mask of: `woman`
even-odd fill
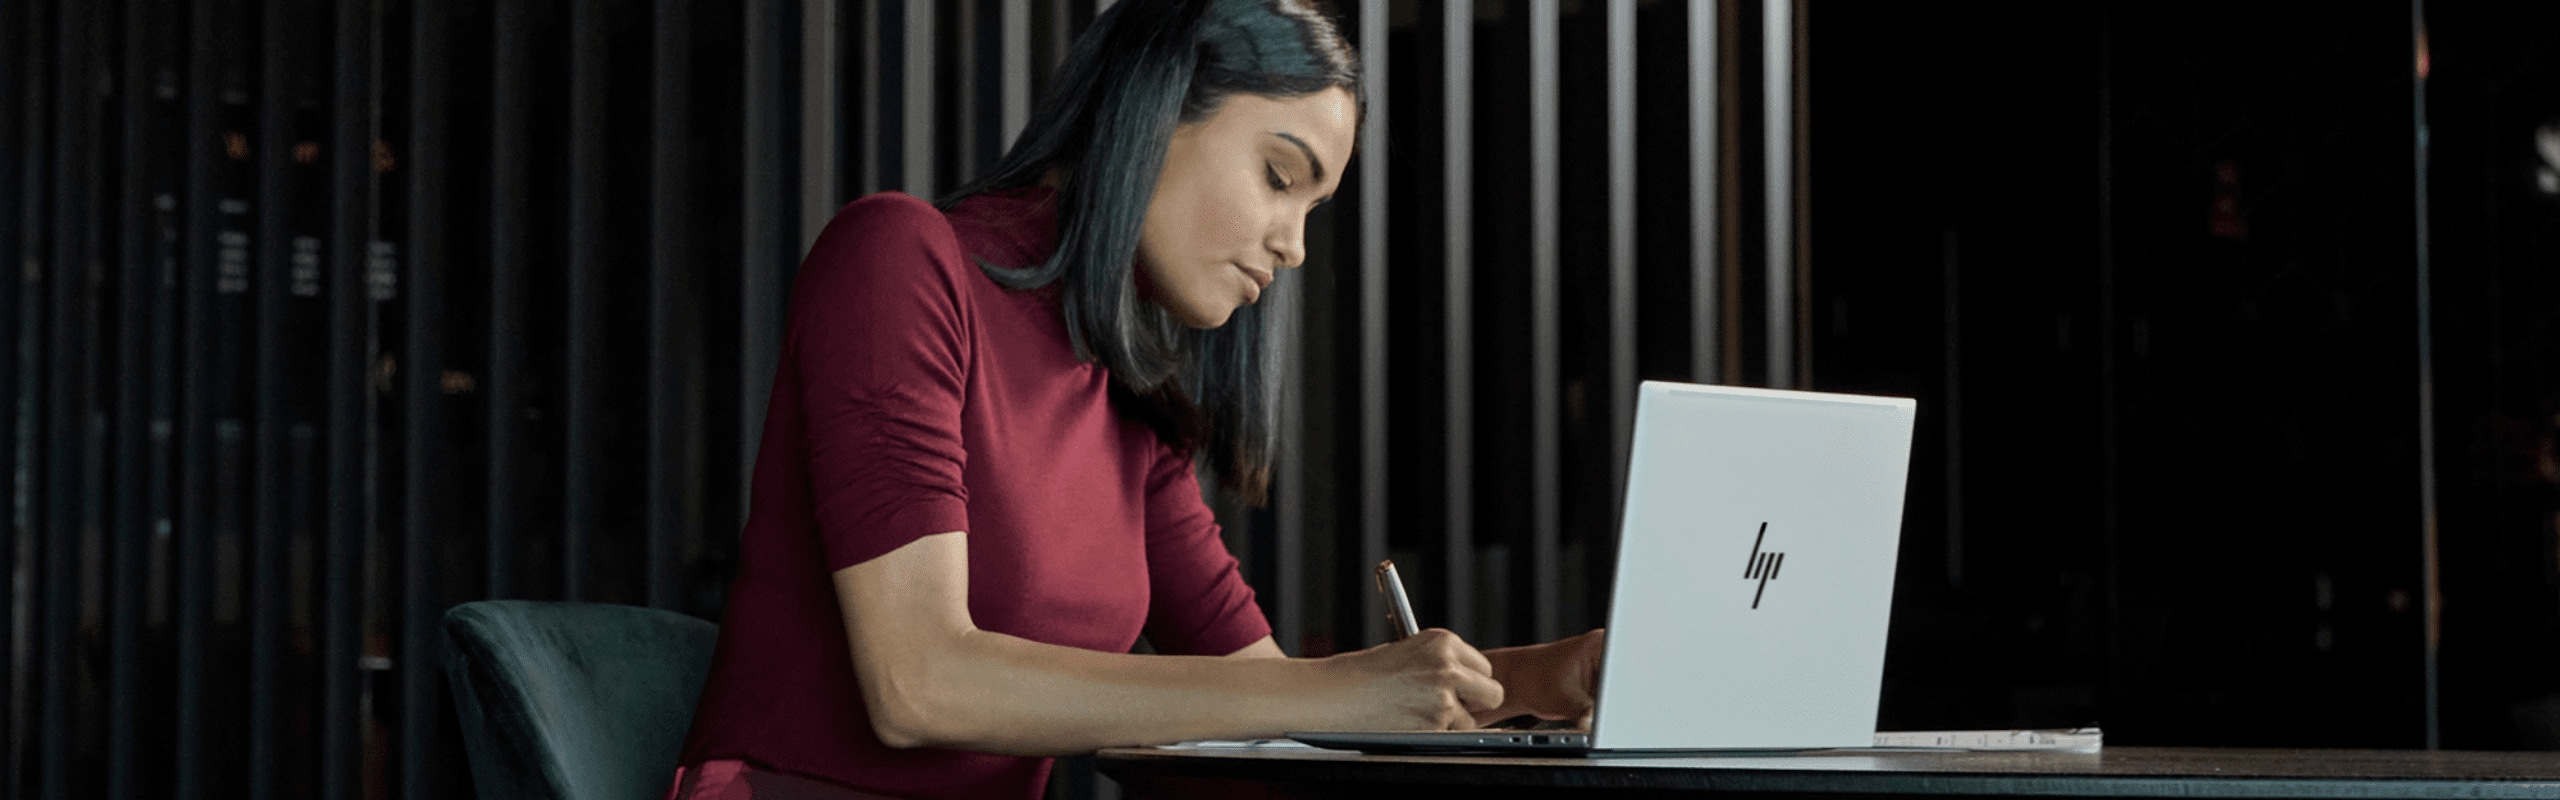
[[[849,203],[815,242],[795,282],[731,603],[672,796],[1038,797],[1052,756],[1118,745],[1273,736],[1291,729],[1461,729],[1520,714],[1566,719],[1587,713],[1598,632],[1548,644],[1480,653],[1443,629],[1328,659],[1283,658],[1201,499],[1191,456],[1203,452],[1230,488],[1257,497],[1268,481],[1274,380],[1255,303],[1280,272],[1302,264],[1305,215],[1332,195],[1353,148],[1361,109],[1357,59],[1330,21],[1298,0],[1119,0],[1078,41],[1051,96],[992,174],[935,207],[893,192]],[[1128,654],[1142,631],[1161,655]]]

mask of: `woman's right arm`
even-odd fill
[[[883,555],[832,573],[870,723],[882,742],[893,747],[947,747],[1016,755],[1053,755],[1087,752],[1103,747],[1195,740],[1272,737],[1291,730],[1354,729],[1452,729],[1473,727],[1472,714],[1502,705],[1502,689],[1484,656],[1449,632],[1435,629],[1396,643],[1326,658],[1294,659],[1116,654],[1048,644],[977,629],[968,614],[967,534],[955,531],[922,537]]]

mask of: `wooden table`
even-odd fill
[[[1128,789],[1131,797],[1552,797],[1696,795],[1862,797],[2375,798],[2560,798],[2560,753],[2291,750],[2111,747],[2099,752],[1828,752],[1793,756],[1697,758],[1510,758],[1455,756],[1373,756],[1337,751],[1290,748],[1183,750],[1120,748],[1100,752],[1096,767]]]

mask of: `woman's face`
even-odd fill
[[[1304,230],[1307,213],[1333,195],[1354,144],[1357,106],[1348,90],[1337,88],[1284,100],[1238,93],[1206,119],[1176,128],[1140,232],[1138,260],[1151,286],[1148,299],[1168,311],[1177,321],[1197,329],[1223,325],[1238,307],[1256,302],[1279,270],[1300,266],[1305,259]]]

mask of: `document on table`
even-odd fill
[[[1273,738],[1269,739],[1225,740],[1210,740],[1188,741],[1165,745],[1158,745],[1159,749],[1182,750],[1242,749],[1251,748],[1274,749],[1313,749],[1312,746],[1285,738]]]
[[[2037,729],[1883,732],[1875,733],[1873,747],[1881,749],[1921,749],[1987,751],[2098,751],[2102,745],[2102,731],[2096,727],[2066,729]],[[1306,749],[1312,746],[1285,738],[1266,739],[1190,741],[1158,746],[1162,749],[1175,750],[1272,749]]]

